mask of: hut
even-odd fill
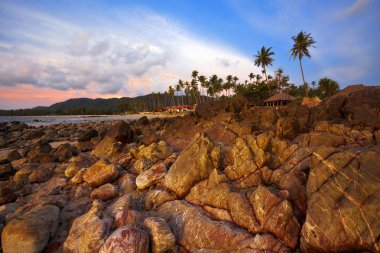
[[[285,93],[278,93],[274,95],[267,99],[263,102],[263,106],[283,106],[288,104],[292,101],[295,100],[295,97]]]

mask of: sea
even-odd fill
[[[30,126],[39,126],[56,124],[65,123],[77,123],[90,122],[103,121],[126,120],[124,121],[134,120],[138,119],[143,116],[147,116],[149,118],[153,118],[158,116],[152,115],[130,114],[132,115],[100,115],[102,116],[94,115],[89,115],[53,116],[0,116],[0,122],[10,122],[17,121],[25,123]]]

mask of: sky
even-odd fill
[[[306,82],[316,81],[326,76],[339,82],[341,88],[354,84],[380,85],[380,28],[380,1],[376,0],[189,0],[125,0],[121,1],[83,0],[26,0],[0,0],[0,109],[15,109],[49,105],[72,98],[87,97],[92,98],[131,97],[159,91],[163,92],[168,90],[169,85],[175,86],[179,79],[190,80],[193,69],[206,76],[214,74],[224,78],[229,74],[238,76],[241,82],[247,79],[250,72],[258,74],[262,71],[254,65],[254,56],[262,46],[271,47],[275,53],[273,65],[268,67],[268,73],[273,74],[276,69],[281,68],[290,76],[290,82],[298,85],[303,83],[298,62],[290,58],[289,50],[293,45],[291,37],[302,31],[310,32],[317,44],[311,50],[311,58],[302,59]]]

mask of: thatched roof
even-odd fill
[[[278,93],[274,95],[264,101],[264,102],[268,102],[285,101],[292,101],[296,98],[288,94],[284,93]]]

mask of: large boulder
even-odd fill
[[[207,178],[213,169],[219,168],[220,148],[214,145],[205,134],[197,134],[191,143],[190,142],[171,167],[168,173],[165,177],[165,186],[176,194],[181,197],[185,196],[195,184]]]
[[[78,137],[78,141],[80,142],[84,142],[92,140],[91,139],[96,137],[100,135],[99,134],[98,131],[94,129],[91,129],[87,131],[80,136]]]
[[[88,169],[83,176],[83,180],[87,183],[93,188],[98,187],[104,184],[109,183],[113,181],[117,178],[118,174],[118,170],[116,166],[117,165],[112,164],[107,160],[100,160],[97,162]]]
[[[38,253],[43,251],[51,237],[55,234],[58,224],[59,207],[51,205],[45,205],[47,206],[37,207],[26,213],[11,220],[5,227],[1,236],[2,246],[4,253],[18,253],[25,252]]]
[[[307,193],[308,197],[306,219],[302,228],[301,249],[307,252],[340,252],[369,251],[379,252],[380,221],[379,217],[380,203],[380,186],[379,182],[380,174],[379,166],[380,162],[380,146],[375,146],[368,149],[352,149],[339,152],[329,149],[321,148],[313,153],[312,164],[307,184]]]
[[[115,198],[118,194],[118,188],[115,186],[109,183],[107,183],[93,190],[90,196],[91,199],[99,199],[105,201]]]
[[[103,245],[99,251],[99,253],[117,253],[121,252],[138,253],[149,253],[149,237],[145,231],[134,227],[128,227],[126,226],[116,229],[110,236]]]
[[[90,156],[82,155],[82,154],[76,157],[72,157],[69,161],[66,169],[64,173],[66,177],[71,178],[75,176],[80,170],[86,168],[86,169],[90,167],[96,162],[96,158],[94,158]]]
[[[71,227],[68,235],[66,239],[63,244],[63,253],[89,253],[98,252],[104,243],[110,232],[112,225],[112,219],[108,218],[102,219],[102,214],[104,207],[102,203],[98,201],[94,201],[92,206],[90,210],[85,214],[75,219]]]
[[[269,234],[262,234],[253,235],[247,231],[224,221],[217,221],[210,218],[202,208],[192,205],[185,201],[179,200],[163,203],[159,208],[157,213],[168,222],[170,228],[176,239],[176,242],[187,250],[193,252],[255,252],[260,252],[264,251],[273,252],[290,252],[290,249],[284,245],[281,241]]]
[[[54,150],[53,155],[54,156],[56,161],[61,162],[67,161],[68,160],[72,157],[78,154],[78,151],[68,143],[65,143],[60,145]]]
[[[33,163],[52,162],[54,161],[54,158],[50,153],[52,149],[51,145],[47,142],[43,141],[39,141],[33,145],[31,149],[27,154],[27,157],[29,161]]]
[[[111,155],[117,151],[118,147],[117,148],[118,143],[124,144],[129,143],[134,141],[135,135],[134,131],[132,129],[129,124],[128,124],[123,121],[119,121],[119,122],[113,125],[107,132],[101,142],[97,145],[93,151],[94,155],[100,158],[104,158],[109,156],[110,155]]]
[[[153,253],[162,253],[166,252],[172,248],[175,244],[175,238],[170,229],[165,219],[157,217],[150,217],[144,220],[144,227],[146,231],[148,231],[150,237],[151,249]]]

